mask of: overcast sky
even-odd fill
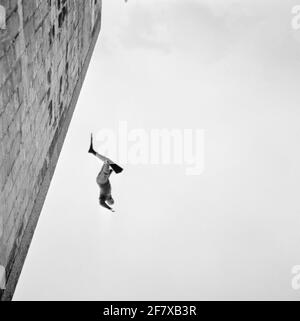
[[[14,300],[147,300],[272,299],[300,299],[300,293],[291,288],[291,268],[300,263],[299,143],[300,131],[299,91],[300,65],[300,32],[291,28],[291,8],[298,2],[289,0],[129,0],[127,4],[120,0],[103,0],[102,30],[39,222],[15,295]],[[96,133],[105,128],[116,129],[120,120],[127,121],[130,128],[205,129],[205,170],[200,176],[185,176],[185,166],[171,165],[127,165],[122,175],[112,177],[116,213],[112,214],[99,207],[98,199],[99,190],[95,180],[102,163],[87,154],[90,131]]]

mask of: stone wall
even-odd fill
[[[6,25],[0,31],[0,289],[0,297],[4,300],[11,299],[25,259],[27,252],[55,167],[80,90],[101,25],[101,0],[0,0],[0,4],[5,10]]]

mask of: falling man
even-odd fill
[[[111,186],[109,178],[113,170],[116,174],[122,173],[123,169],[115,163],[106,157],[101,155],[94,150],[93,145],[93,135],[91,135],[91,140],[90,147],[88,153],[92,154],[104,162],[103,166],[98,175],[96,181],[100,188],[100,192],[99,201],[100,205],[113,212],[115,211],[110,207],[114,204],[114,200],[111,194]]]

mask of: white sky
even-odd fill
[[[185,0],[129,0],[127,4],[120,0],[104,0],[102,30],[41,216],[15,295],[14,300],[130,300],[291,299],[300,299],[300,293],[291,289],[291,268],[300,263],[299,244],[300,212],[299,195],[300,179],[299,125],[300,32],[291,29],[291,9],[298,1],[286,0]],[[119,120],[126,120],[131,128],[205,128],[205,172],[199,176],[186,176],[184,166],[127,166],[122,175],[112,177],[113,191],[117,212],[113,215],[98,206],[99,189],[94,180],[102,164],[87,154],[90,131],[96,132],[104,128],[116,128]]]

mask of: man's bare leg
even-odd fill
[[[113,162],[113,161],[106,157],[96,152],[93,147],[93,136],[91,133],[91,141],[90,148],[88,152],[92,154],[102,161],[105,162],[107,161],[115,173],[120,173],[124,170],[122,168]]]
[[[96,152],[93,147],[93,136],[91,133],[91,140],[90,147],[88,153],[90,153],[97,157],[98,158],[102,161],[105,162],[106,160],[109,164],[113,162],[106,157]]]

